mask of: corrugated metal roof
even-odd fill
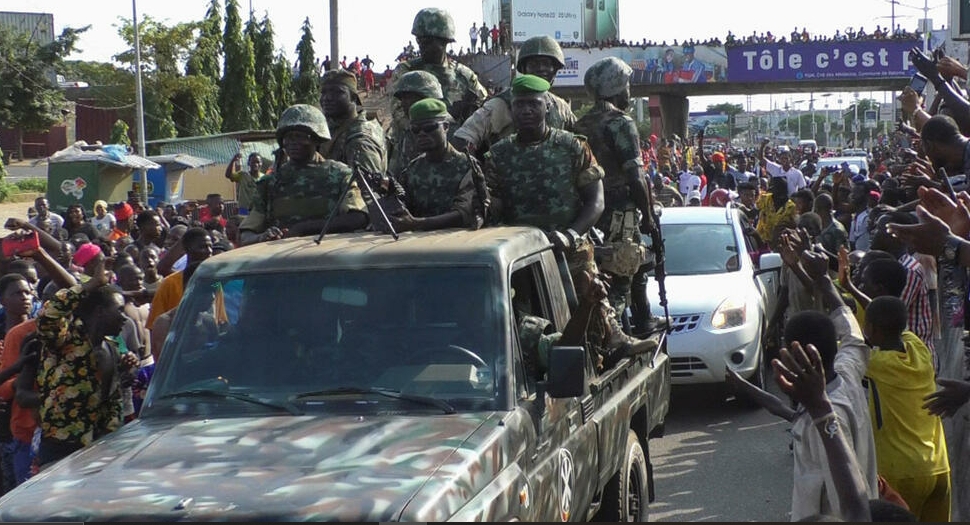
[[[18,12],[0,11],[0,28],[6,28],[27,34],[33,36],[33,40],[40,43],[41,45],[53,42],[54,38],[53,19],[53,14],[49,13],[36,13]]]
[[[273,152],[277,147],[275,139],[269,140],[246,142],[242,142],[233,135],[213,135],[160,143],[160,150],[162,154],[185,154],[210,159],[217,163],[228,164],[238,152],[244,157],[253,152],[258,152],[264,159],[273,160]]]
[[[162,155],[148,156],[147,159],[162,165],[176,165],[174,169],[185,169],[196,168],[213,164],[216,162],[207,158],[203,158],[185,154],[169,154],[167,155]]]

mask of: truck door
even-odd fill
[[[538,354],[547,347],[548,337],[560,332],[564,326],[557,326],[549,296],[549,287],[560,284],[547,282],[540,259],[538,255],[524,259],[513,267],[510,286],[517,343],[526,369],[524,391],[519,403],[530,412],[540,410],[542,415],[538,418],[536,448],[529,453],[523,468],[527,473],[532,494],[533,514],[528,518],[540,521],[584,521],[594,493],[598,477],[597,438],[592,424],[585,424],[580,398],[562,399],[545,398],[542,406],[538,406],[537,382],[543,378],[542,360]]]

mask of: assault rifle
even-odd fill
[[[646,191],[648,214],[649,212],[653,224],[653,228],[649,234],[651,238],[651,249],[654,255],[655,262],[654,271],[654,276],[657,281],[660,303],[664,310],[666,330],[669,333],[672,327],[669,318],[669,313],[667,295],[665,284],[665,255],[664,240],[662,234],[660,223],[660,217],[653,193],[653,182],[648,175],[644,177],[647,184]]]
[[[378,215],[382,218],[382,224],[392,236],[397,241],[400,236],[395,230],[385,210],[385,204],[392,208],[392,214],[405,207],[394,194],[383,198],[385,203],[377,196],[368,180],[370,178],[375,181],[383,179],[383,173],[366,173],[355,163],[351,176],[348,180],[335,206],[331,209],[320,233],[315,239],[315,243],[319,244],[326,233],[330,223],[342,203],[347,196],[355,180],[359,181],[362,191],[362,195],[371,217]],[[392,180],[391,185],[396,183]]]

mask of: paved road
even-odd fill
[[[31,165],[30,161],[21,163],[19,162],[6,167],[8,172],[9,177],[8,180],[12,182],[16,180],[30,178],[47,178],[47,163],[38,164],[37,166]]]
[[[672,405],[667,419],[665,437],[651,440],[650,445],[656,483],[656,500],[650,507],[650,521],[761,521],[790,522],[790,513],[793,459],[789,447],[789,424],[763,411],[741,407],[734,401],[719,401],[723,396],[711,388],[675,387],[671,395]]]

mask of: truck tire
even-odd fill
[[[624,460],[619,471],[609,480],[603,491],[602,504],[594,519],[598,522],[646,522],[648,517],[649,489],[649,482],[647,460],[636,433],[630,428],[625,449]]]

